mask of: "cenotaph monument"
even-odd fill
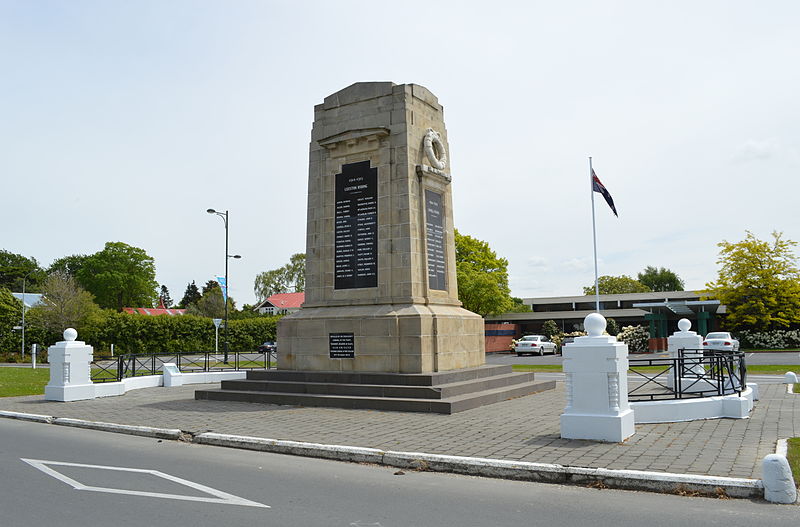
[[[357,83],[326,98],[316,107],[310,149],[305,302],[301,310],[280,320],[278,331],[278,369],[300,370],[425,373],[484,365],[484,325],[481,316],[463,309],[457,295],[451,177],[447,136],[442,107],[430,90],[415,84],[396,85],[389,82]]]
[[[485,366],[483,318],[461,307],[456,279],[452,187],[459,179],[452,174],[442,106],[429,90],[416,84],[397,85],[391,82],[359,82],[331,95],[314,108],[308,180],[305,299],[302,309],[279,320],[277,334],[278,370],[248,372],[247,380],[223,381],[221,389],[196,391],[196,398],[257,401],[275,403],[449,413],[551,388],[554,383],[534,383],[532,373],[512,373],[510,366]]]

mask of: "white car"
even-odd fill
[[[738,340],[734,339],[729,332],[714,332],[707,334],[703,342],[704,349],[714,350],[729,351],[735,352],[739,351],[740,344]]]
[[[555,354],[557,346],[546,337],[541,335],[529,335],[523,337],[517,341],[514,351],[520,356],[527,354],[533,355],[534,354],[542,355],[546,352]]]

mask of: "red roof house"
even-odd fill
[[[151,316],[166,315],[174,316],[177,315],[184,315],[186,311],[185,309],[174,309],[166,308],[163,303],[164,302],[160,298],[158,308],[145,308],[123,307],[123,311],[130,314],[138,314]]]
[[[304,292],[298,292],[296,293],[283,293],[272,295],[254,307],[254,310],[264,314],[287,314],[299,310],[304,301],[305,296]]]

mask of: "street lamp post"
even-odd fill
[[[223,296],[225,312],[224,317],[225,322],[224,345],[224,363],[228,363],[229,344],[228,339],[228,309],[227,294],[230,290],[228,276],[228,259],[233,258],[238,259],[242,257],[239,255],[230,255],[229,253],[228,220],[229,214],[227,210],[223,213],[219,212],[214,209],[207,209],[207,213],[217,215],[223,219],[225,231],[225,252],[226,256],[225,261],[225,284],[224,284],[226,292]]]

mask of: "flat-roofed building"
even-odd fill
[[[648,327],[652,338],[663,338],[677,330],[677,321],[683,318],[691,319],[693,329],[703,335],[718,328],[719,324],[718,316],[726,312],[725,306],[720,304],[719,300],[708,299],[706,293],[701,291],[672,291],[664,292],[633,293],[600,295],[600,311],[603,316],[614,319],[620,327],[630,325],[642,325]],[[556,297],[524,298],[523,303],[531,307],[533,312],[511,313],[486,317],[486,324],[495,324],[503,322],[519,324],[521,334],[534,334],[541,333],[542,324],[548,320],[554,320],[565,333],[582,329],[583,320],[588,314],[596,311],[596,296],[590,295]]]

